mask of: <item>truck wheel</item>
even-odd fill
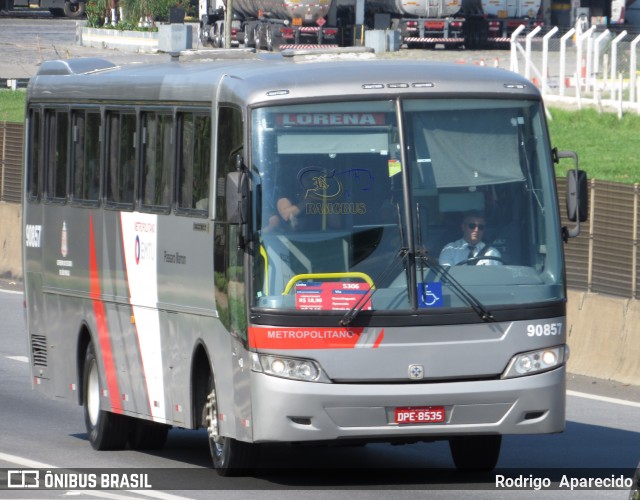
[[[92,447],[97,450],[117,450],[125,448],[129,436],[130,424],[128,417],[103,410],[101,402],[100,372],[93,345],[91,342],[87,347],[83,372],[83,403],[85,424],[89,440]]]
[[[481,436],[466,436],[454,437],[449,440],[451,454],[456,468],[461,471],[490,471],[494,469],[499,458],[502,435],[483,435]]]
[[[248,23],[247,22],[244,26],[244,42],[245,48],[251,48],[255,47],[255,39],[253,35],[253,31],[250,27]]]
[[[217,25],[216,25],[213,30],[213,37],[212,35],[214,49],[215,48],[223,48],[224,46],[224,33],[222,28]]]
[[[72,1],[65,1],[63,8],[64,15],[69,18],[75,19],[79,19],[85,14],[86,6],[85,1],[70,2]]]
[[[268,51],[277,51],[280,49],[281,41],[282,41],[278,27],[267,27],[266,34],[266,47]]]
[[[209,36],[210,25],[201,23],[199,37],[200,35],[200,41],[203,47],[208,47],[212,45],[211,40]]]
[[[219,434],[217,399],[215,388],[211,379],[209,386],[210,390],[205,404],[204,413],[204,424],[206,425],[213,466],[219,475],[224,476],[236,476],[248,473],[255,467],[256,451],[256,447],[250,443],[242,442],[229,437],[224,437]]]
[[[262,30],[259,25],[256,25],[254,29],[253,36],[255,46],[256,50],[261,50],[263,46],[262,34]]]

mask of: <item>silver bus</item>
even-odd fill
[[[566,300],[562,239],[576,235],[586,214],[586,179],[575,154],[551,149],[541,94],[527,79],[501,69],[344,55],[315,57],[293,53],[244,55],[236,60],[174,59],[164,64],[119,66],[96,58],[44,62],[28,87],[23,213],[25,298],[33,387],[48,396],[82,404],[89,441],[96,450],[162,448],[170,428],[206,429],[214,467],[224,476],[254,467],[263,443],[340,443],[448,441],[456,468],[492,470],[499,457],[502,435],[560,433],[565,426]],[[563,157],[572,158],[567,199],[571,228],[561,227],[553,163]],[[457,244],[466,256],[454,261],[442,256]],[[463,246],[468,228],[476,234],[476,249]]]

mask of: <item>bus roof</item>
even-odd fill
[[[540,92],[530,81],[515,73],[497,68],[461,64],[397,59],[299,58],[278,54],[255,54],[251,57],[242,56],[236,59],[208,60],[193,59],[185,61],[176,57],[169,62],[158,64],[135,64],[119,66],[101,58],[84,58],[44,62],[36,76],[30,80],[28,95],[29,101],[90,102],[143,102],[210,103],[214,101],[238,103],[244,105],[261,105],[297,99],[325,99],[333,97],[359,99],[393,97],[399,94],[436,97],[451,96],[515,97],[540,99]]]

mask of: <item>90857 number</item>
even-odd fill
[[[563,325],[562,321],[557,323],[535,324],[531,324],[527,325],[527,336],[532,337],[551,336],[562,335],[562,329]]]

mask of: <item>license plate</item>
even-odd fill
[[[445,408],[442,406],[425,406],[423,407],[399,407],[395,409],[395,423],[400,424],[416,424],[437,423],[441,423],[445,422]]]

